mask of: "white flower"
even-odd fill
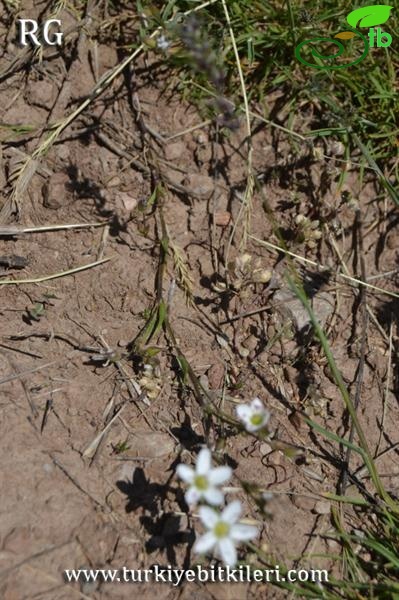
[[[268,422],[270,417],[270,413],[264,406],[261,400],[257,397],[252,400],[251,404],[242,404],[236,407],[236,412],[237,416],[243,423],[247,431],[253,433],[265,427]]]
[[[166,51],[170,46],[171,45],[170,43],[163,34],[162,34],[158,36],[157,41],[157,47],[162,50]]]
[[[242,506],[240,501],[237,500],[232,502],[220,513],[209,507],[203,506],[199,507],[199,516],[208,531],[195,542],[193,549],[195,553],[201,554],[205,554],[213,550],[216,555],[228,566],[234,566],[237,561],[236,543],[247,541],[254,539],[258,534],[257,528],[251,525],[237,523],[242,510]]]
[[[184,464],[178,464],[176,471],[177,475],[186,483],[190,486],[185,495],[186,502],[190,505],[196,504],[201,498],[210,504],[215,505],[223,504],[224,496],[221,490],[216,487],[223,484],[229,480],[232,474],[232,469],[228,466],[223,466],[212,468],[211,463],[211,453],[209,449],[203,448],[198,455],[195,470]]]

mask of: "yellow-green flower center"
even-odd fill
[[[194,484],[197,489],[201,491],[204,491],[208,489],[209,485],[207,478],[203,475],[197,475],[194,480]]]
[[[216,537],[219,538],[223,538],[228,536],[230,529],[230,528],[229,524],[222,521],[219,521],[215,526],[213,531]]]
[[[263,414],[259,413],[258,413],[251,415],[250,420],[251,424],[255,426],[259,426],[262,425],[264,418]]]

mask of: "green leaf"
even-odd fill
[[[149,361],[152,357],[156,356],[161,350],[162,349],[158,347],[154,347],[150,346],[151,347],[147,347],[144,352],[145,358],[145,359]]]
[[[384,5],[374,5],[370,6],[366,6],[352,11],[347,17],[347,21],[349,25],[355,28],[356,26],[363,27],[371,27],[385,23],[389,18],[392,6]]]
[[[178,363],[180,369],[182,373],[182,380],[185,385],[186,383],[188,378],[189,370],[188,364],[186,359],[181,355],[175,357]]]
[[[163,300],[161,300],[158,307],[156,324],[155,325],[154,329],[151,334],[150,339],[157,336],[159,333],[162,327],[166,317],[167,311],[166,306]]]

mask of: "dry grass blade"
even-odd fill
[[[121,415],[122,411],[126,405],[125,402],[115,413],[108,423],[105,426],[102,430],[86,447],[83,452],[82,456],[89,458],[93,458],[102,440],[117,418]]]
[[[240,211],[230,237],[226,255],[226,263],[228,263],[229,252],[235,233],[238,224],[242,217],[244,217],[243,234],[240,246],[242,251],[246,247],[248,235],[250,230],[252,209],[252,200],[254,189],[254,179],[252,169],[252,157],[253,153],[252,142],[252,133],[248,97],[240,57],[237,46],[235,35],[232,26],[230,16],[226,2],[226,0],[222,0],[222,3],[228,27],[238,71],[242,96],[244,104],[244,110],[246,119],[247,135],[247,183]]]
[[[107,262],[111,260],[111,258],[105,258],[98,261],[85,265],[61,272],[55,273],[50,275],[27,279],[7,280],[0,281],[0,285],[13,285],[30,284],[34,284],[59,278],[75,274],[79,272],[93,268]]]
[[[13,191],[8,201],[3,206],[0,211],[0,222],[6,221],[10,216],[14,212],[18,213],[21,200],[25,194],[31,179],[37,170],[38,160],[32,157],[28,157],[18,168],[17,170],[13,172],[10,178],[11,180],[15,180]]]
[[[88,228],[97,227],[105,227],[108,223],[100,222],[95,222],[93,223],[85,223],[67,224],[51,225],[35,227],[27,227],[15,225],[5,226],[0,226],[0,237],[3,236],[7,237],[10,236],[18,236],[30,233],[37,233],[55,231],[68,230]]]

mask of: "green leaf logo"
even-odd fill
[[[347,17],[347,21],[349,25],[355,28],[358,26],[361,27],[371,27],[383,24],[389,19],[390,13],[392,6],[384,5],[373,5],[371,6],[366,6],[352,11]]]

